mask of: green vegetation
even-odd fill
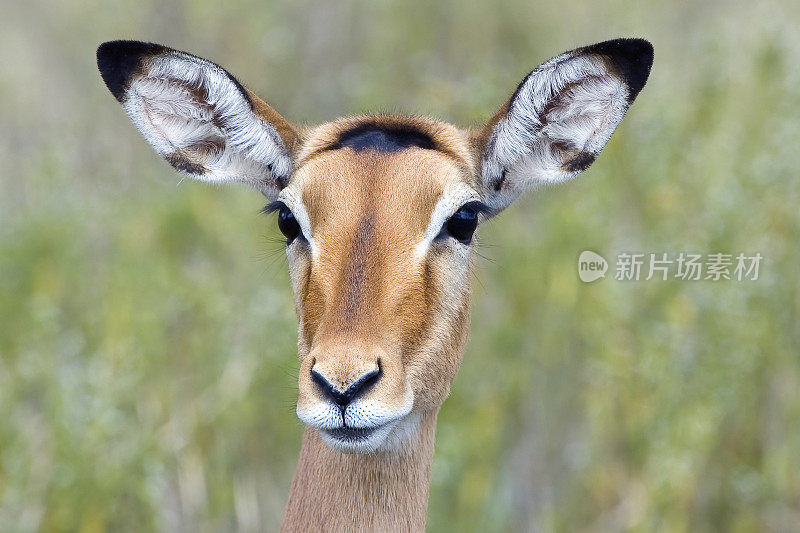
[[[258,215],[260,196],[242,188],[217,188],[181,181],[152,153],[102,84],[94,64],[94,48],[103,40],[126,37],[163,42],[221,62],[292,121],[313,123],[371,109],[427,113],[464,125],[487,119],[533,66],[565,49],[621,35],[645,36],[655,44],[656,60],[650,81],[594,167],[571,184],[532,193],[481,230],[472,337],[458,378],[440,415],[429,515],[431,531],[587,530],[594,531],[788,531],[800,525],[800,126],[800,43],[797,2],[621,2],[537,5],[520,0],[474,3],[443,1],[263,2],[53,2],[33,1],[4,6],[0,34],[0,400],[0,531],[274,530],[279,521],[303,431],[294,414],[296,387],[295,323],[287,272],[274,220]],[[612,260],[620,251],[761,253],[764,257],[759,281],[602,281],[583,285],[576,275],[577,256],[588,248]]]

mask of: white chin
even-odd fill
[[[323,441],[332,448],[343,453],[369,453],[394,451],[400,448],[416,431],[420,418],[415,412],[406,416],[375,428],[351,429],[318,429],[319,433]]]

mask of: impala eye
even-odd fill
[[[281,203],[278,209],[278,226],[280,231],[287,238],[287,245],[300,235],[301,231],[300,225],[291,211],[286,205]]]
[[[451,236],[457,240],[465,244],[469,244],[477,227],[478,221],[478,215],[485,207],[479,202],[469,202],[457,210],[447,221],[443,229]]]

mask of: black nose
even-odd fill
[[[378,361],[378,368],[364,374],[354,382],[344,391],[342,391],[336,387],[318,371],[312,368],[311,373],[312,380],[316,383],[322,392],[342,408],[346,407],[353,400],[360,395],[362,395],[376,383],[382,377],[382,371],[380,361]]]

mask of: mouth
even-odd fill
[[[421,415],[411,411],[412,396],[403,408],[388,409],[378,404],[358,400],[358,404],[350,405],[344,410],[330,401],[312,403],[307,407],[298,401],[297,415],[309,428],[315,430],[320,439],[332,449],[345,453],[370,453],[397,450],[415,431]]]
[[[336,450],[346,453],[370,453],[375,452],[385,447],[387,438],[396,426],[396,421],[373,427],[361,428],[346,426],[324,429],[320,428],[319,432],[322,439],[327,445]]]
[[[330,438],[345,442],[354,443],[361,441],[367,440],[374,435],[376,431],[380,429],[379,427],[367,428],[356,428],[344,426],[339,428],[320,430]]]

